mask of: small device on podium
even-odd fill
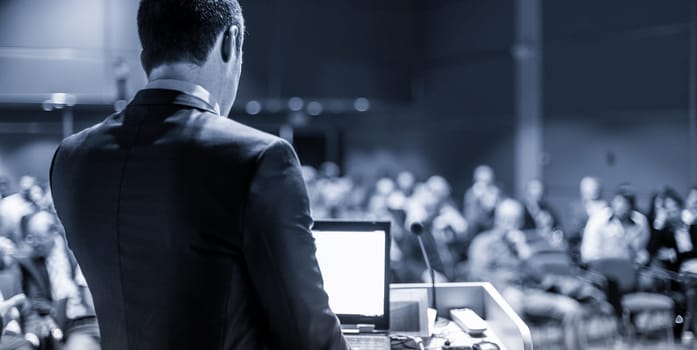
[[[330,306],[340,319],[345,337],[354,349],[363,350],[371,349],[390,350],[390,341],[388,336],[389,324],[389,276],[390,222],[326,221],[316,221],[312,229],[312,233],[315,240],[317,261],[321,271]]]
[[[428,304],[429,306],[429,291],[426,289],[391,289],[390,296],[390,330],[391,334],[398,334],[404,336],[427,338],[431,335],[431,327],[433,324],[429,317]],[[435,310],[433,310],[433,321],[436,320]]]

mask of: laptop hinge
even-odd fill
[[[375,325],[373,324],[356,324],[354,325],[342,325],[342,332],[349,334],[375,333]]]

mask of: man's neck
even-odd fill
[[[206,90],[210,95],[210,103],[219,105],[222,102],[219,95],[220,87],[213,84],[211,79],[207,79],[205,75],[206,75],[200,67],[192,63],[169,63],[153,68],[148,77],[148,81],[150,82],[158,80],[177,80],[186,82],[200,86]]]
[[[171,63],[169,64],[161,65],[153,69],[148,76],[148,88],[164,88],[178,90],[195,96],[207,102],[210,106],[214,108],[217,114],[221,114],[220,87],[215,84],[216,79],[207,79],[205,69],[191,63]]]

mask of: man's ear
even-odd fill
[[[225,31],[223,37],[221,45],[221,55],[224,62],[229,62],[233,55],[233,49],[237,51],[239,30],[237,26],[233,25]],[[236,55],[239,55],[239,52],[235,52]]]

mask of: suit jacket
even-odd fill
[[[194,96],[167,89],[147,89],[139,92],[125,110],[63,141],[55,155],[51,171],[51,185],[57,211],[64,225],[69,244],[77,257],[92,292],[100,326],[104,350],[211,349],[346,349],[337,318],[330,309],[315,255],[307,195],[296,154],[287,142],[217,115],[210,104]]]

